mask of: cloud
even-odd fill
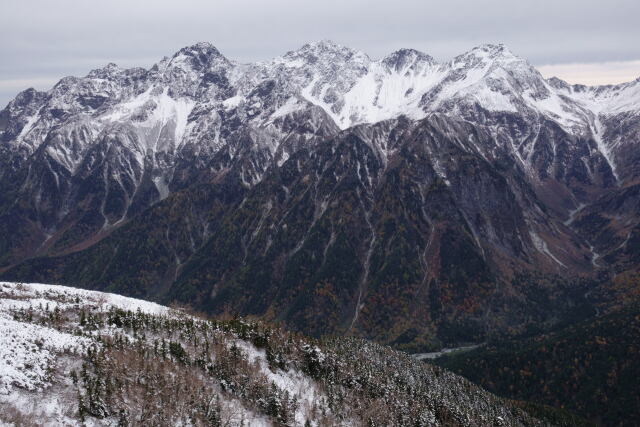
[[[573,84],[596,85],[616,84],[628,82],[640,78],[640,60],[634,61],[627,61],[592,63],[578,63],[547,65],[539,66],[538,69],[546,78],[554,76]]]

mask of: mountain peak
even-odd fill
[[[356,59],[366,60],[370,59],[364,52],[341,45],[331,40],[325,39],[315,42],[307,43],[297,50],[288,52],[284,57],[295,58],[307,58],[312,61],[314,61],[319,58],[324,58],[333,60],[340,59],[344,61]]]
[[[195,49],[215,49],[217,50],[213,44],[209,42],[205,41],[200,41],[190,46],[190,48]]]
[[[121,72],[123,70],[116,64],[110,61],[105,67],[95,69],[90,71],[87,77],[92,78],[101,78],[105,79],[113,76]]]
[[[490,58],[520,58],[512,52],[507,46],[501,43],[495,44],[487,43],[489,44],[482,44],[473,48],[469,53],[472,53],[479,56],[484,56]]]
[[[499,53],[510,52],[510,51],[506,46],[504,43],[484,43],[479,45],[472,48],[472,52],[474,50],[479,50],[487,52],[495,53]]]
[[[523,58],[515,54],[503,44],[482,44],[454,58],[448,65],[455,70],[485,70],[485,72],[491,72],[498,69],[508,70],[522,76],[538,75],[539,73]]]
[[[181,68],[202,69],[206,69],[216,64],[230,65],[231,63],[214,45],[208,42],[198,42],[198,43],[182,48],[171,57],[169,64]]]
[[[345,49],[346,47],[332,40],[328,39],[323,39],[321,40],[304,44],[300,50],[321,50],[325,51],[340,50]]]
[[[436,63],[433,57],[423,52],[413,49],[402,48],[391,53],[384,58],[383,57],[382,63],[392,70],[398,71],[417,64],[428,64],[432,65]]]
[[[20,92],[16,96],[13,100],[8,103],[7,108],[17,108],[21,109],[26,106],[32,103],[38,104],[40,102],[47,96],[46,92],[39,91],[31,87]]]
[[[485,64],[491,62],[496,62],[498,61],[503,62],[522,61],[523,59],[515,54],[508,48],[504,44],[500,43],[501,44],[484,44],[474,47],[469,51],[458,56],[452,61],[455,63],[465,63],[473,65],[478,64]]]
[[[192,45],[184,47],[174,54],[172,58],[183,56],[194,57],[220,57],[224,58],[220,51],[212,44],[208,42],[199,42]]]
[[[565,81],[555,76],[553,76],[549,78],[548,77],[547,81],[551,86],[557,89],[569,89],[570,85]]]

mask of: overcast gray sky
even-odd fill
[[[372,57],[380,57],[400,47],[412,47],[428,53],[440,60],[447,60],[479,44],[501,42],[542,70],[545,75],[557,74],[570,81],[597,84],[622,82],[640,77],[640,0],[477,0],[473,1],[377,0],[158,0],[150,1],[128,0],[1,0],[0,11],[0,109],[21,90],[31,86],[46,90],[65,75],[84,75],[93,68],[112,62],[125,66],[149,66],[182,47],[200,41],[209,41],[218,47],[227,57],[246,62],[270,58],[296,48],[309,41],[328,39],[365,51]]]

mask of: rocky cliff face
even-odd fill
[[[535,311],[535,322],[550,322],[581,302],[582,287],[564,285],[567,278],[633,270],[640,264],[633,250],[640,221],[634,204],[638,175],[638,121],[640,81],[605,87],[572,86],[557,79],[545,80],[537,70],[503,46],[483,45],[442,64],[416,50],[402,49],[378,61],[354,50],[323,40],[263,63],[237,64],[205,42],[183,49],[148,69],[122,70],[112,63],[81,78],[65,77],[50,92],[23,91],[0,114],[0,261],[6,278],[46,280],[105,289],[166,301],[180,300],[214,312],[229,311],[275,318],[310,333],[354,333],[403,347],[482,340],[490,331],[527,325]]]

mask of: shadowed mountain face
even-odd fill
[[[355,334],[412,350],[484,339],[490,333],[557,322],[582,310],[589,279],[610,271],[621,273],[638,270],[639,209],[638,128],[640,81],[605,87],[571,86],[557,79],[545,80],[534,68],[502,46],[484,45],[441,65],[422,52],[404,49],[377,61],[360,52],[323,40],[265,63],[235,64],[206,42],[185,48],[148,69],[120,69],[113,63],[82,78],[65,77],[50,92],[24,91],[0,113],[0,267],[3,277],[15,280],[54,281],[164,301],[180,301],[208,311],[248,314],[274,319],[311,334]]]

